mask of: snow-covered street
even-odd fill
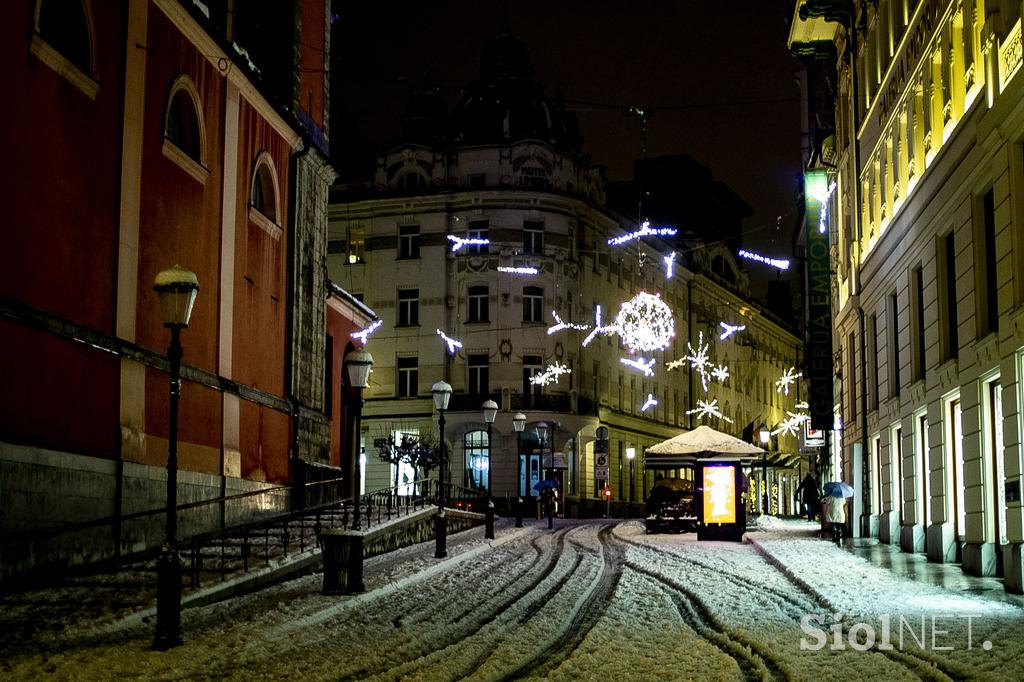
[[[448,559],[434,560],[430,542],[366,561],[366,593],[348,597],[322,596],[320,572],[219,604],[183,611],[184,645],[165,653],[151,651],[152,623],[131,617],[101,623],[70,620],[60,635],[4,652],[3,676],[26,680],[48,673],[75,679],[204,679],[420,679],[424,680],[579,679],[658,680],[707,679],[1020,679],[1024,671],[1024,611],[1020,606],[899,578],[813,536],[802,522],[779,522],[742,543],[698,542],[694,535],[645,535],[642,522],[558,521],[551,532],[542,523],[517,530],[503,520],[494,541],[484,542],[480,528],[450,538]]]

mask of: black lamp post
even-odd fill
[[[635,448],[626,448],[626,455],[629,462],[629,475],[630,479],[629,498],[629,512],[631,517],[633,511],[635,482],[634,477],[634,470]]]
[[[361,530],[361,462],[360,442],[361,436],[361,416],[363,401],[362,392],[368,385],[369,376],[372,370],[373,360],[372,355],[364,349],[357,349],[347,354],[346,361],[349,383],[352,387],[358,389],[359,394],[354,406],[353,434],[354,450],[353,458],[352,495],[355,505],[353,517],[352,530]]]
[[[498,411],[498,406],[494,400],[488,400],[483,405],[484,420],[487,426],[488,444],[487,473],[487,496],[485,512],[485,539],[494,539],[494,507],[492,499],[492,476],[493,472],[492,459],[493,446],[492,443],[492,426]]]
[[[178,403],[180,395],[180,364],[183,353],[180,341],[180,330],[187,327],[199,289],[197,276],[192,272],[177,265],[159,273],[154,280],[154,290],[158,293],[165,326],[171,330],[171,339],[168,351],[170,366],[170,401],[169,412],[165,540],[157,561],[157,605],[156,632],[153,644],[153,649],[165,651],[182,643],[180,635],[181,599],[181,564],[176,548],[177,510],[177,447]]]
[[[445,422],[444,413],[448,406],[452,391],[451,387],[447,382],[439,381],[433,385],[431,390],[435,407],[439,414],[439,446],[440,450],[438,484],[438,513],[435,519],[435,558],[443,558],[447,556],[446,544],[447,526],[447,521],[444,508],[445,504],[445,470],[447,466],[446,447],[444,432]]]
[[[515,527],[519,528],[523,527],[522,518],[522,513],[523,501],[521,493],[521,487],[523,479],[522,472],[522,459],[521,434],[525,427],[526,419],[526,415],[521,412],[514,414],[512,422],[516,435],[517,449],[516,454],[517,474],[516,485],[519,490],[517,490],[516,515]]]
[[[764,486],[764,491],[762,501],[762,514],[770,514],[770,496],[767,478],[767,449],[770,439],[771,433],[763,421],[758,429],[759,440],[765,449],[762,462],[762,483]]]

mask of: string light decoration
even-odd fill
[[[796,409],[800,409],[805,410],[809,409],[809,404],[805,401],[801,401],[796,404]]]
[[[636,360],[627,358],[620,358],[620,363],[638,370],[644,373],[645,376],[650,377],[654,375],[653,368],[655,361],[654,357],[648,360],[641,358]]]
[[[581,346],[585,347],[599,334],[613,334],[618,331],[618,327],[615,325],[602,326],[602,322],[601,305],[595,305],[595,323],[593,329],[583,341]]]
[[[710,374],[717,380],[721,383],[723,383],[728,379],[729,375],[729,371],[727,365],[719,365],[711,370]]]
[[[582,331],[590,329],[590,325],[575,323],[565,323],[559,316],[556,311],[552,310],[552,317],[556,320],[556,324],[552,326],[547,330],[547,334],[550,335],[558,331],[565,329],[572,329]]]
[[[448,351],[449,354],[454,355],[456,350],[457,349],[463,346],[462,342],[454,338],[448,336],[438,328],[436,331],[438,335],[440,335],[447,345]]]
[[[666,363],[667,372],[685,365],[688,361],[688,358],[684,356],[685,357],[675,360]]]
[[[756,253],[741,249],[738,251],[738,255],[746,259],[762,263],[776,268],[783,271],[788,269],[790,265],[790,261],[787,259],[774,259],[766,257]]]
[[[448,240],[452,241],[452,253],[457,252],[464,246],[482,246],[490,244],[490,240],[485,238],[463,238],[453,235],[447,235]]]
[[[837,184],[834,179],[830,184],[826,192],[823,196],[815,196],[814,198],[820,201],[821,205],[821,209],[819,221],[819,233],[824,234],[828,228],[828,214],[829,200],[831,196],[836,188]]]
[[[672,236],[677,234],[676,228],[651,228],[649,221],[644,220],[640,229],[622,236],[612,238],[607,240],[607,244],[611,246],[617,246],[647,236]]]
[[[529,266],[514,267],[508,266],[498,266],[497,269],[499,272],[515,274],[530,275],[535,275],[539,274],[539,270],[535,267]]]
[[[788,396],[789,392],[789,386],[796,381],[798,377],[802,376],[802,372],[795,372],[795,367],[791,367],[783,373],[783,375],[776,382],[777,393],[781,392]]]
[[[626,347],[632,352],[647,352],[666,348],[674,335],[674,322],[671,308],[657,295],[641,292],[632,299],[624,303],[620,309],[615,322],[618,333]]]
[[[381,326],[383,325],[383,320],[376,320],[365,328],[359,331],[351,333],[351,337],[361,342],[362,345],[366,345],[368,336]]]
[[[547,367],[544,371],[532,377],[531,382],[533,385],[546,386],[553,382],[557,382],[560,376],[564,374],[570,374],[572,370],[563,364],[557,363]]]
[[[698,399],[697,403],[698,407],[692,410],[688,410],[685,414],[698,414],[698,418],[702,418],[706,416],[719,418],[731,423],[734,421],[718,410],[717,403],[717,399],[712,399],[710,402]]]
[[[671,279],[674,274],[674,268],[675,260],[677,255],[676,252],[673,252],[668,255],[663,257],[666,267],[666,279]]]
[[[653,394],[649,393],[645,402],[641,408],[640,412],[645,412],[646,410],[659,404],[658,400],[654,398]]]
[[[720,340],[725,340],[737,332],[742,331],[746,329],[746,325],[731,325],[723,321],[718,324],[724,329],[720,336]]]

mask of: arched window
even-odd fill
[[[424,177],[415,171],[411,171],[402,175],[398,181],[398,188],[400,192],[414,193],[424,190],[426,186],[426,181]]]
[[[278,220],[278,182],[273,160],[269,153],[264,151],[257,155],[250,187],[249,212],[249,219],[261,228],[274,239],[278,239],[284,234]]]
[[[206,168],[205,131],[199,94],[192,80],[188,76],[182,75],[175,80],[170,89],[165,117],[164,135],[165,141],[164,154],[175,161],[202,183],[208,174]]]
[[[488,485],[490,470],[490,446],[487,432],[483,430],[466,432],[464,439],[465,464],[466,472],[466,485],[471,488],[486,490]]]
[[[35,29],[30,45],[30,52],[56,71],[63,78],[79,89],[90,98],[95,99],[100,84],[95,80],[91,15],[86,0],[37,0],[35,11]]]
[[[81,0],[40,0],[37,6],[37,29],[40,37],[83,73],[92,74],[91,38],[86,11]]]

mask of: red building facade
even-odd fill
[[[159,541],[159,521],[104,524],[127,513],[161,508],[167,458],[168,337],[152,285],[157,272],[177,264],[195,272],[201,287],[189,328],[182,332],[184,351],[179,431],[179,504],[273,485],[281,490],[254,498],[251,507],[182,517],[182,533],[208,528],[215,516],[239,518],[289,508],[293,499],[288,488],[309,464],[351,467],[352,447],[340,374],[351,333],[374,319],[372,311],[326,282],[326,194],[334,175],[326,158],[330,22],[326,0],[295,0],[272,4],[275,16],[259,18],[230,11],[233,3],[177,0],[33,0],[8,7],[2,45],[18,102],[7,109],[0,133],[14,178],[13,222],[0,257],[0,476],[4,553],[0,577],[43,562],[79,562],[144,549]],[[82,523],[74,533],[37,532]]]

